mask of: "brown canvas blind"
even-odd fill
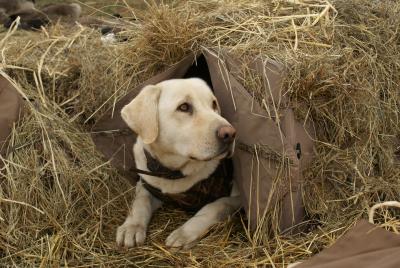
[[[256,58],[250,62],[249,68],[263,78],[267,98],[265,102],[268,108],[280,111],[271,116],[249,92],[237,79],[241,62],[226,53],[217,53],[211,50],[204,49],[201,55],[189,55],[168,69],[146,81],[131,91],[124,97],[98,121],[93,130],[93,139],[97,147],[111,163],[130,179],[136,175],[129,170],[135,166],[132,149],[135,140],[135,135],[123,121],[120,114],[121,109],[133,99],[144,86],[158,83],[164,80],[178,78],[199,77],[205,80],[213,90],[220,104],[222,114],[237,129],[237,145],[233,159],[234,169],[234,177],[240,188],[243,204],[252,228],[256,227],[265,210],[270,208],[274,202],[280,201],[282,204],[279,228],[283,231],[302,221],[304,214],[300,188],[301,172],[311,161],[313,154],[313,142],[302,123],[295,121],[294,115],[282,93],[282,81],[285,75],[284,66],[274,61]],[[279,183],[274,182],[277,176],[279,163],[282,159],[288,163],[285,169],[288,178]],[[279,159],[270,158],[268,151],[274,155],[280,155]],[[266,157],[260,148],[267,148]],[[276,184],[278,189],[270,191]]]
[[[18,120],[23,104],[22,98],[14,87],[7,79],[0,75],[0,154],[3,159],[5,159],[7,155],[8,151],[8,146],[9,136],[12,130],[14,123]],[[4,164],[0,159],[0,170]]]
[[[361,220],[344,235],[340,238],[330,247],[324,250],[310,259],[294,267],[298,268],[372,268],[396,268],[400,267],[400,235],[385,230],[370,223],[365,220]]]

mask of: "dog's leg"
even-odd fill
[[[205,206],[200,210],[196,214],[180,227],[171,233],[166,240],[166,246],[171,247],[181,248],[187,249],[194,245],[197,240],[207,233],[211,226],[228,218],[230,215],[241,207],[241,200],[234,183],[231,196],[221,198]]]
[[[139,180],[136,187],[136,195],[132,205],[132,207],[125,221],[117,230],[116,241],[119,246],[132,247],[141,245],[145,242],[147,227],[150,221],[153,212],[161,206],[162,202],[157,199],[150,194],[143,186]]]

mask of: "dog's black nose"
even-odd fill
[[[233,142],[235,138],[236,134],[236,130],[231,126],[230,125],[228,126],[223,126],[217,129],[217,137],[224,143],[229,144]]]

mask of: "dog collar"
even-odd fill
[[[144,150],[144,152],[146,159],[148,171],[135,168],[132,168],[129,170],[138,174],[142,174],[156,177],[160,177],[165,179],[174,180],[185,178],[185,176],[181,171],[177,170],[173,170],[168,168],[161,164],[158,160],[151,156],[151,155],[148,151]]]

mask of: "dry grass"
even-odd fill
[[[332,243],[359,219],[368,217],[368,208],[377,202],[395,200],[400,196],[399,132],[400,33],[400,5],[397,1],[339,0],[330,2],[322,0],[265,1],[248,0],[232,1],[176,1],[169,5],[154,5],[144,10],[132,8],[127,9],[139,19],[127,27],[128,42],[110,46],[102,46],[99,33],[90,29],[56,26],[39,33],[16,32],[4,35],[0,45],[3,69],[15,82],[20,90],[28,99],[26,116],[13,133],[10,148],[12,153],[6,163],[6,173],[0,182],[0,265],[24,267],[71,266],[198,266],[250,266],[261,265],[280,267],[309,257]],[[260,54],[286,63],[289,70],[285,88],[298,117],[312,121],[317,129],[316,160],[305,173],[304,200],[311,225],[306,234],[270,237],[259,233],[254,237],[244,230],[240,215],[212,229],[209,235],[190,251],[174,252],[164,247],[165,237],[189,216],[169,206],[156,213],[150,226],[149,238],[145,246],[127,251],[116,249],[114,241],[115,228],[123,221],[133,193],[133,188],[96,154],[89,135],[90,128],[99,116],[129,90],[139,83],[176,62],[191,51],[198,52],[202,47],[225,48],[240,57]],[[391,230],[398,230],[400,222],[394,209],[378,211],[376,221]],[[257,79],[245,71],[239,78],[248,86],[257,84]],[[258,101],[266,97],[262,88],[253,85]]]

